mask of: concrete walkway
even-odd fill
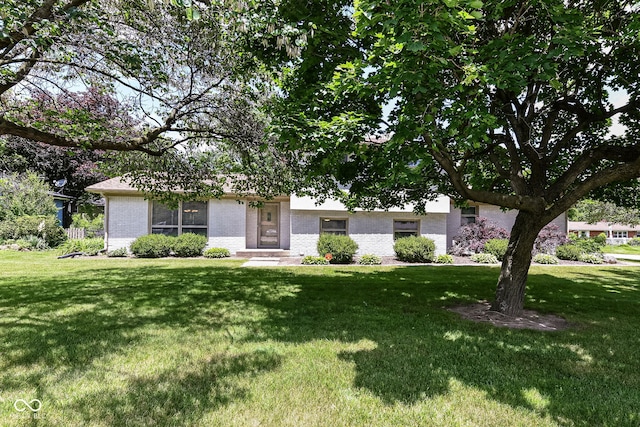
[[[609,255],[614,256],[616,259],[621,260],[625,260],[640,261],[640,255],[628,254],[606,254]]]
[[[252,257],[246,262],[241,267],[259,267],[278,266],[279,264],[280,258],[276,257]]]

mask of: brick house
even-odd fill
[[[622,224],[613,224],[603,221],[591,224],[579,221],[568,221],[568,232],[573,233],[581,237],[595,237],[603,233],[607,236],[608,243],[613,244],[622,244],[635,237],[638,237],[639,227]]]

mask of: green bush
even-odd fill
[[[230,252],[228,249],[224,248],[219,248],[215,247],[217,248],[211,248],[204,251],[204,257],[209,258],[221,258],[230,257]]]
[[[442,255],[438,255],[435,262],[439,264],[452,264],[454,263],[454,259],[451,255],[447,254],[440,254]]]
[[[329,262],[333,264],[347,264],[351,263],[358,248],[357,244],[354,240],[347,236],[324,233],[320,235],[317,245],[318,254],[321,256],[326,256],[330,253]]]
[[[606,243],[607,237],[605,233],[600,233],[600,234],[592,239],[593,240],[601,247],[605,245],[606,245]]]
[[[208,240],[206,236],[193,233],[184,233],[173,239],[172,249],[176,257],[196,257],[202,255]]]
[[[379,265],[383,262],[382,261],[381,257],[373,254],[363,254],[358,261],[358,264],[363,265]]]
[[[630,246],[640,246],[640,237],[635,237],[631,239],[626,243]]]
[[[486,264],[495,264],[499,262],[496,256],[492,254],[486,253],[477,253],[479,254],[474,254],[469,258],[473,261],[477,263]]]
[[[585,253],[580,255],[579,260],[580,261],[585,263],[598,264],[602,264],[603,262],[603,258],[601,255],[594,253]]]
[[[130,248],[131,253],[140,258],[160,258],[169,256],[173,245],[174,237],[168,236],[161,234],[150,234],[148,235],[140,236],[131,243]]]
[[[81,228],[85,229],[85,237],[96,237],[104,234],[104,214],[99,214],[93,217],[88,214],[84,213],[78,213],[73,215],[72,216],[72,222],[71,227],[76,228]]]
[[[559,259],[555,256],[550,254],[540,253],[536,254],[533,258],[533,262],[539,264],[557,264],[559,263]]]
[[[63,228],[59,226],[56,216],[21,216],[0,223],[0,239],[5,240],[11,240],[24,239],[30,236],[35,236],[45,241],[48,247],[56,247],[67,239],[66,233]]]
[[[48,249],[48,245],[46,243],[42,238],[35,236],[26,236],[19,239],[15,240],[14,244],[18,245],[21,250],[44,250]]]
[[[484,245],[484,252],[490,254],[494,255],[499,261],[502,261],[507,250],[508,243],[508,239],[489,239]]]
[[[58,247],[58,251],[59,255],[65,255],[77,252],[80,252],[86,255],[92,256],[97,255],[100,251],[104,249],[104,242],[103,238],[88,238],[86,239],[70,239]]]
[[[420,262],[418,263],[433,262],[435,259],[435,244],[433,240],[425,237],[411,236],[397,239],[394,245],[394,250],[398,259],[405,262]]]
[[[594,253],[601,252],[602,248],[604,245],[600,243],[601,241],[597,238],[578,238],[570,243],[580,248],[583,253]]]
[[[580,257],[584,252],[580,247],[574,244],[564,244],[566,245],[561,245],[556,248],[556,255],[559,259],[566,260],[578,261]]]
[[[123,247],[121,248],[120,248],[107,252],[107,256],[110,257],[127,257],[128,255],[128,253],[127,248]]]
[[[314,256],[308,255],[310,256],[306,256],[302,259],[301,264],[306,265],[327,265],[329,264],[329,260],[328,260],[324,257],[318,256]]]

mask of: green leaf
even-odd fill
[[[407,45],[407,49],[412,52],[423,51],[427,48],[426,47],[425,44],[420,41],[416,41],[412,42]]]

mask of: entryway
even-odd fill
[[[258,211],[258,248],[265,249],[276,249],[280,247],[279,213],[280,203],[265,203]]]

